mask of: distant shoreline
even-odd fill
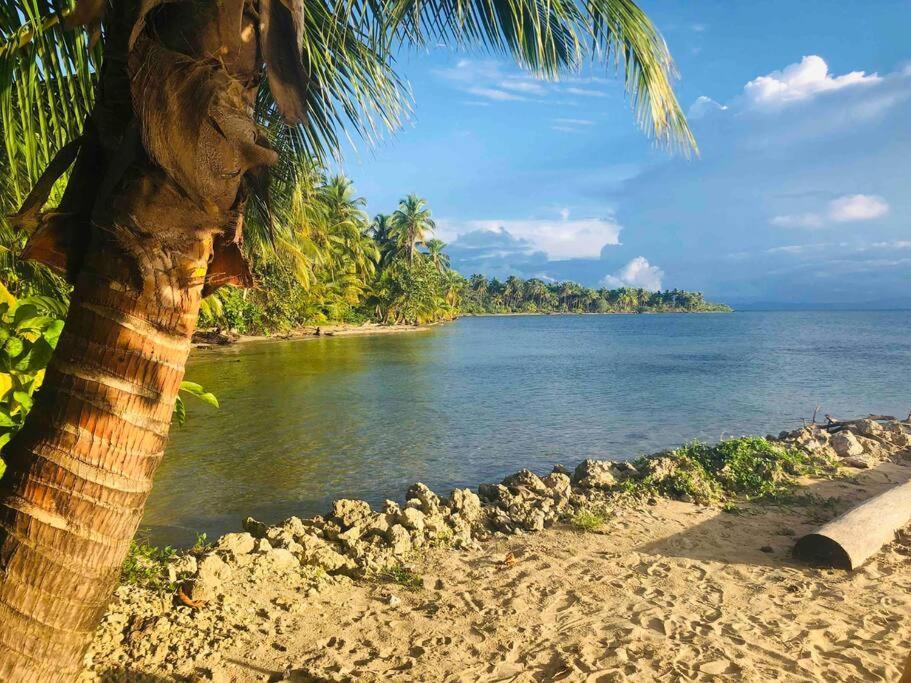
[[[547,312],[513,312],[491,313],[465,313],[458,317],[507,317],[530,316],[600,316],[623,315],[668,314],[693,314],[732,313],[736,310],[732,308],[729,310],[716,310],[694,311],[680,310],[658,311],[620,311],[598,312],[571,312],[567,311]]]
[[[193,338],[193,349],[209,349],[257,342],[314,340],[326,337],[341,337],[407,333],[426,331],[445,323],[436,323],[420,325],[385,325],[374,323],[353,324],[349,323],[327,323],[329,324],[306,326],[287,332],[268,335],[241,335],[212,330],[197,331]]]
[[[342,337],[408,333],[426,331],[455,321],[441,321],[422,325],[401,324],[387,325],[370,322],[357,324],[351,323],[331,323],[305,326],[283,333],[252,335],[238,334],[216,330],[198,330],[194,333],[192,345],[194,349],[211,349],[255,342],[305,340],[311,340],[326,337]],[[734,309],[727,311],[633,311],[591,312],[513,312],[491,313],[464,313],[456,318],[488,317],[573,316],[600,316],[662,314],[689,314],[732,313]]]

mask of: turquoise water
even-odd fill
[[[839,417],[878,413],[907,415],[911,405],[911,312],[750,312],[703,315],[474,317],[421,333],[258,343],[193,353],[187,375],[219,396],[221,410],[190,402],[189,424],[174,432],[143,521],[159,542],[191,542],[194,530],[215,534],[235,529],[246,514],[268,521],[323,512],[334,497],[358,497],[377,503],[402,496],[410,483],[423,481],[438,491],[492,481],[525,466],[546,473],[554,463],[573,465],[586,457],[629,458],[697,438],[713,441],[732,434],[777,432],[812,416],[815,407]]]

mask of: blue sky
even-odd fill
[[[802,2],[650,1],[642,3],[667,40],[681,73],[676,90],[700,144],[701,157],[687,160],[660,150],[636,128],[621,85],[608,70],[592,68],[556,83],[537,81],[499,57],[436,50],[402,56],[398,65],[414,90],[414,115],[405,128],[373,148],[346,152],[342,166],[368,201],[370,212],[391,212],[400,196],[413,191],[427,198],[460,272],[576,280],[588,285],[664,287],[702,290],[714,297],[734,302],[911,303],[911,52],[907,41],[911,4],[907,0]]]

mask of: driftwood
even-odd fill
[[[823,526],[817,531],[800,538],[794,549],[795,556],[803,560],[849,570],[856,569],[884,545],[893,540],[896,532],[911,520],[911,480],[875,497]]]
[[[849,420],[836,420],[829,414],[825,415],[826,423],[821,427],[828,431],[835,432],[857,425],[863,421],[870,420],[877,422],[892,422],[899,421],[897,417],[882,415],[869,415],[868,417]]]

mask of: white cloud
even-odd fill
[[[752,80],[744,86],[744,95],[748,102],[755,106],[764,107],[773,107],[810,98],[818,93],[837,90],[844,88],[881,82],[882,78],[875,73],[868,75],[863,71],[855,71],[839,76],[829,75],[827,63],[817,55],[804,56],[800,63],[791,64],[783,69]]]
[[[499,87],[503,89],[532,95],[543,96],[547,94],[547,90],[540,82],[536,82],[526,78],[510,78],[500,82]]]
[[[559,125],[574,126],[589,126],[594,125],[594,121],[586,119],[570,118],[557,118],[553,121]]]
[[[526,98],[506,91],[494,88],[470,88],[466,90],[470,94],[495,101],[524,101]]]
[[[829,203],[829,218],[835,222],[850,222],[871,220],[886,215],[889,210],[889,204],[881,197],[872,195],[857,194],[840,197]]]
[[[608,94],[602,91],[587,88],[571,87],[567,87],[563,90],[569,94],[587,97],[606,97]]]
[[[661,291],[664,273],[659,267],[651,265],[645,257],[639,256],[633,259],[622,268],[611,275],[607,275],[602,279],[601,284],[606,287],[613,288],[628,287],[645,289],[651,291]]]
[[[611,83],[606,79],[592,76],[586,77],[577,76],[564,79],[560,82],[538,78],[513,66],[492,59],[461,59],[453,66],[432,71],[435,75],[459,90],[493,102],[504,102],[523,101],[539,103],[546,101],[559,104],[558,99],[566,100],[567,94],[582,97],[606,97],[608,93],[598,88],[601,83]],[[557,124],[568,128],[567,124]]]
[[[874,195],[854,194],[839,197],[829,202],[824,212],[813,212],[779,215],[772,218],[770,223],[780,227],[818,229],[833,223],[842,223],[867,221],[882,217],[889,212],[889,205],[882,197]]]
[[[823,227],[825,223],[823,216],[816,213],[803,213],[801,214],[789,214],[776,216],[772,218],[771,223],[776,226],[790,228],[805,228],[814,229]]]
[[[560,211],[561,219],[540,219],[508,220],[496,219],[474,220],[462,222],[438,221],[438,230],[446,241],[453,241],[460,235],[476,231],[482,231],[498,234],[506,233],[527,243],[531,249],[544,252],[551,261],[578,258],[599,259],[602,248],[607,245],[620,245],[619,237],[622,227],[611,218],[570,219],[568,208]]]
[[[693,102],[688,111],[688,116],[692,119],[697,119],[718,111],[726,111],[728,107],[706,96],[700,96]]]
[[[898,240],[891,242],[877,242],[870,245],[874,248],[899,249],[911,249],[911,241],[905,240]]]

